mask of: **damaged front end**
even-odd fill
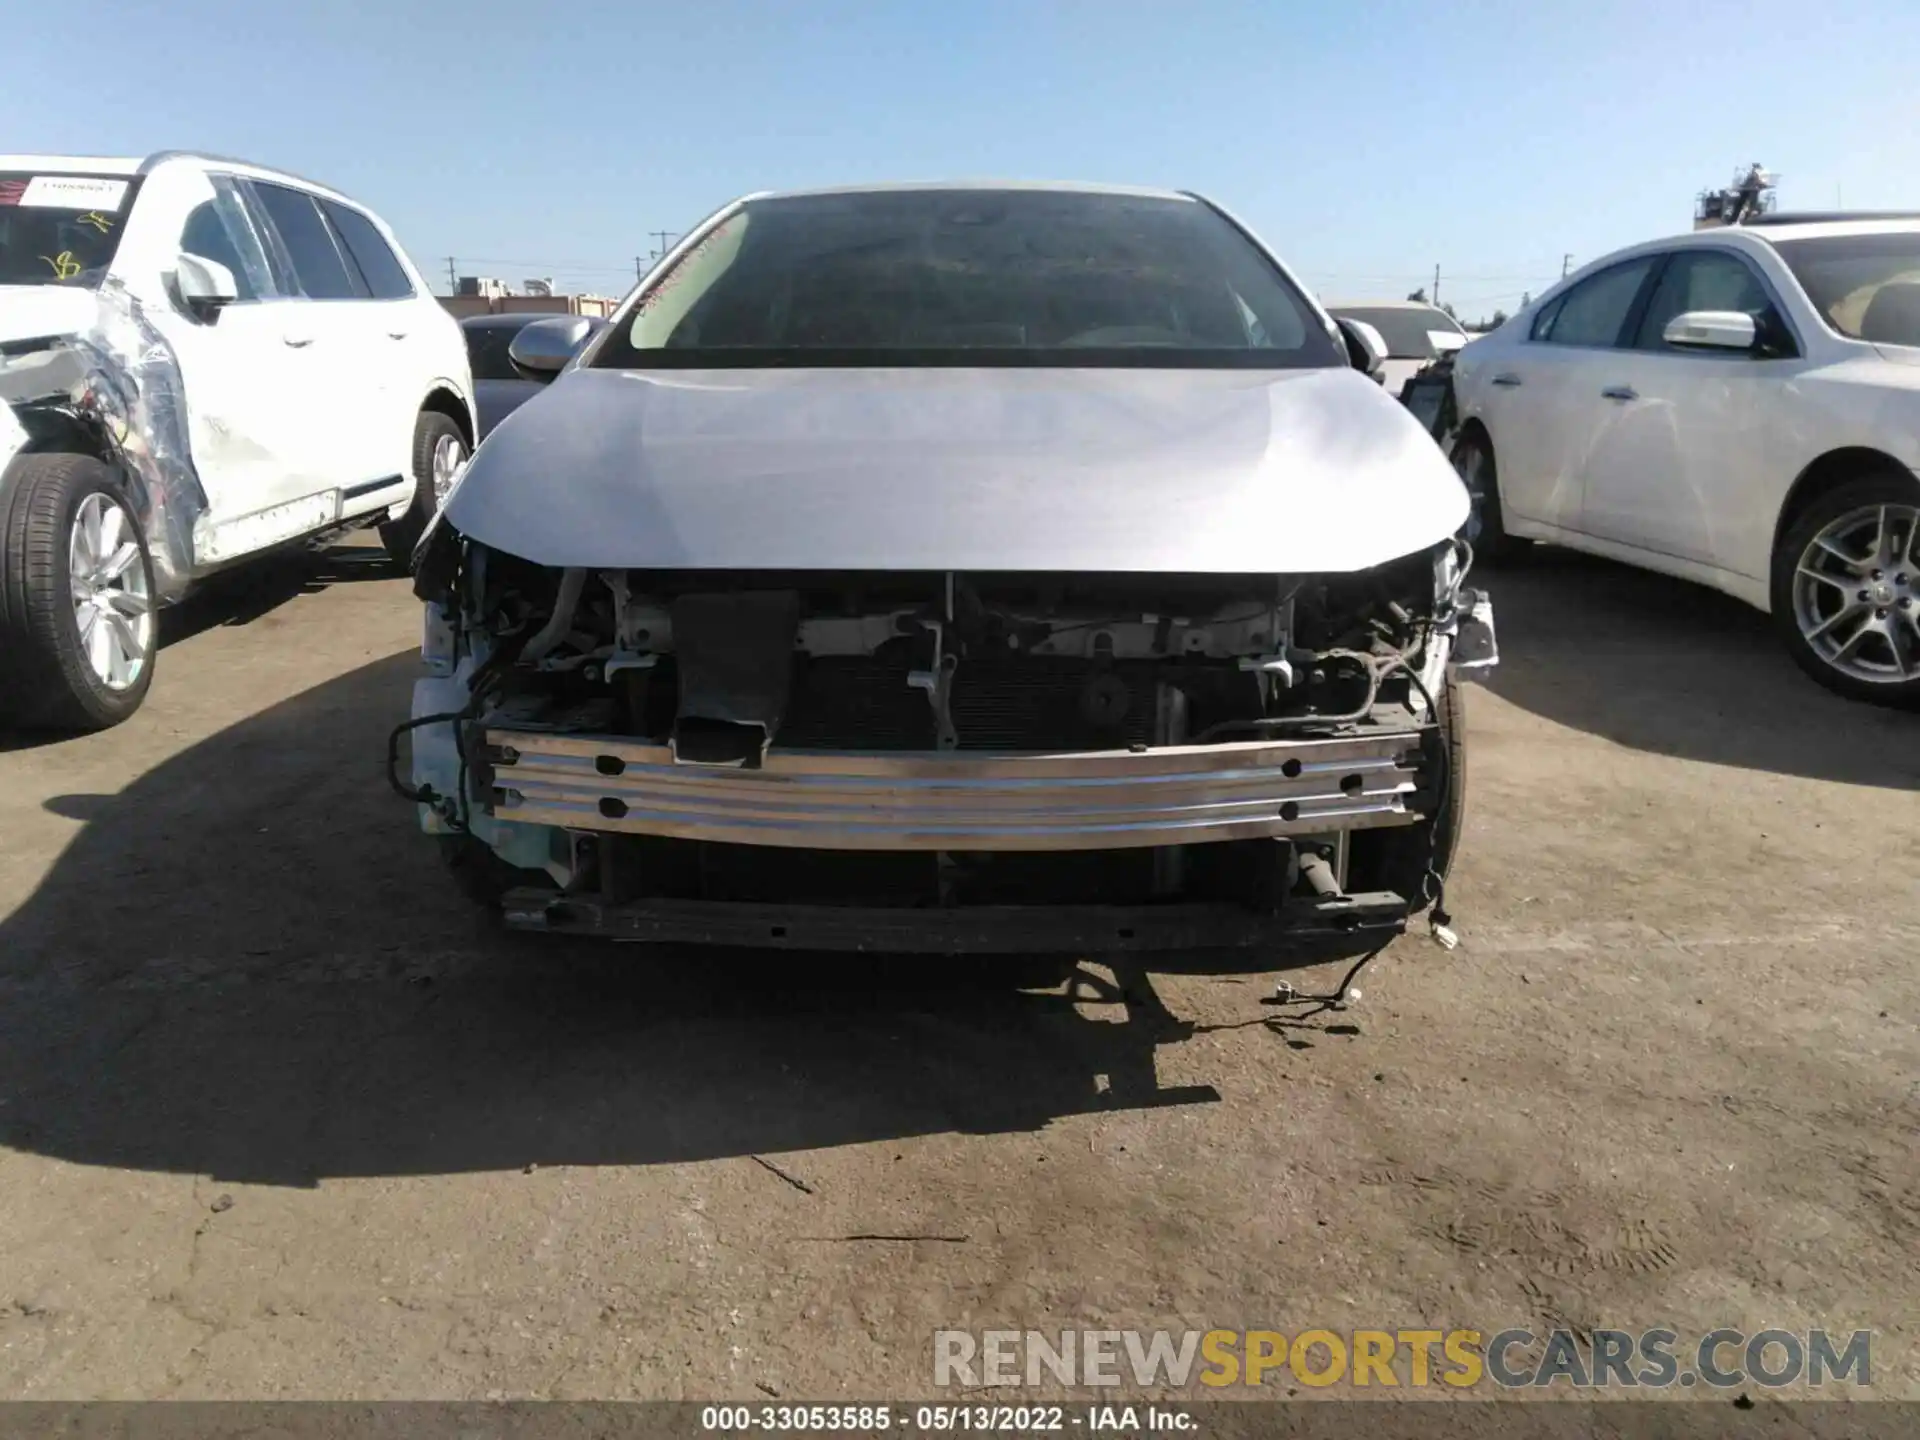
[[[93,293],[90,319],[66,333],[0,341],[0,496],[4,496],[7,468],[16,454],[39,449],[91,454],[118,471],[132,515],[148,541],[156,600],[165,605],[179,600],[193,576],[195,528],[207,511],[207,498],[192,463],[184,385],[175,353],[125,286],[110,277]]]
[[[426,604],[426,677],[415,686],[410,787],[425,826],[470,864],[484,853],[507,919],[518,927],[638,939],[929,952],[1256,946],[1291,937],[1398,931],[1444,871],[1451,669],[1494,662],[1490,608],[1463,584],[1469,554],[1452,540],[1367,571],[1330,576],[550,569],[462,537],[442,516],[417,555],[416,590]]]

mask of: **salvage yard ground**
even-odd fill
[[[861,961],[549,946],[491,933],[460,901],[381,773],[386,732],[408,706],[419,610],[371,549],[343,547],[217,587],[174,614],[151,701],[121,730],[55,744],[0,738],[0,1386],[7,1397],[927,1396],[936,1328],[1522,1326],[1876,1329],[1875,1390],[1920,1398],[1920,719],[1845,703],[1800,676],[1758,615],[1708,592],[1558,552],[1493,578],[1505,663],[1468,695],[1473,775],[1465,855],[1448,894],[1464,943],[1452,954],[1410,934],[1365,973],[1354,1008],[1289,1025],[1259,1003],[1272,977],[1083,965],[1075,990],[999,962]]]

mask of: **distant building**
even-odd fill
[[[531,297],[552,297],[555,293],[553,287],[554,283],[551,277],[545,278],[529,278],[524,280],[522,284],[522,294]]]
[[[531,293],[516,295],[506,293],[503,286],[500,292],[489,294],[461,294],[440,297],[441,304],[450,313],[462,319],[477,315],[511,313],[532,313],[582,315],[603,318],[610,315],[619,303],[618,298],[590,295],[541,294]]]
[[[464,297],[491,298],[505,296],[511,293],[510,288],[504,281],[490,277],[470,276],[460,276],[456,288],[457,295]]]

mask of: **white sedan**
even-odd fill
[[[1476,504],[1469,531],[1481,556],[1497,560],[1533,540],[1550,541],[1712,586],[1773,614],[1790,653],[1816,679],[1843,694],[1887,704],[1920,705],[1920,230],[1920,218],[1775,217],[1634,246],[1592,263],[1459,355],[1453,375],[1461,424],[1452,455]]]

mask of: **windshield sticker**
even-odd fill
[[[636,308],[636,314],[644,314],[674,290],[684,279],[693,263],[717,243],[732,233],[735,227],[733,220],[728,220],[713,230],[682,258],[672,271],[657,286],[641,299]]]
[[[128,186],[126,179],[41,175],[29,180],[16,203],[22,206],[112,213],[120,208]]]
[[[51,267],[56,278],[63,281],[75,278],[82,273],[83,267],[70,251],[63,251],[54,256],[40,256]]]

